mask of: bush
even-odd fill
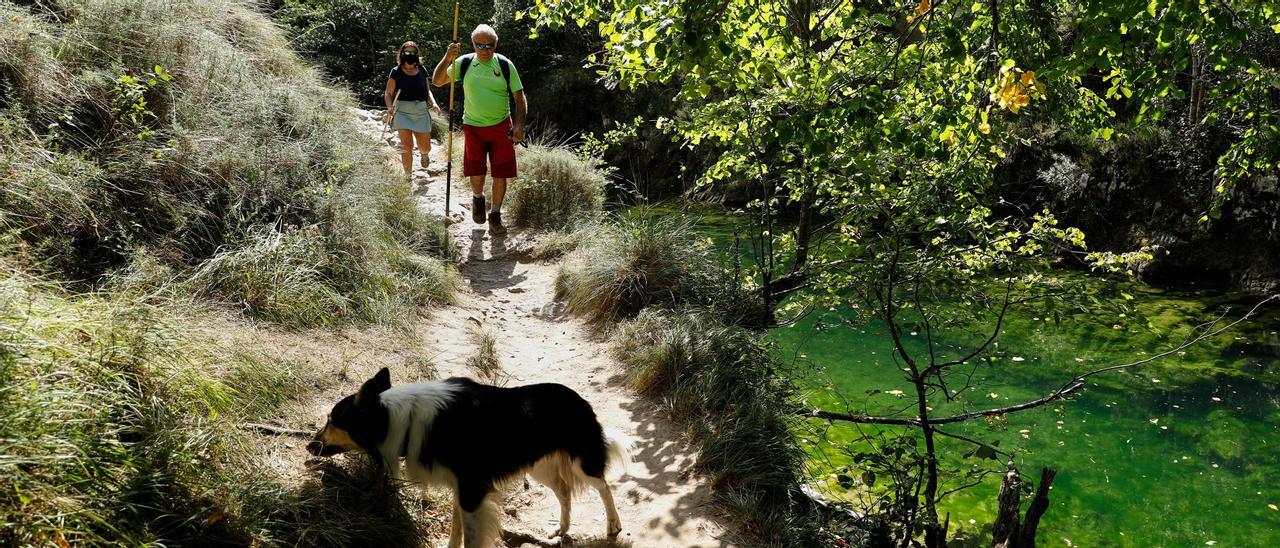
[[[598,325],[633,317],[646,307],[652,305],[672,305],[680,302],[697,300],[711,270],[707,249],[695,240],[689,224],[675,219],[648,219],[620,218],[615,222],[603,224],[567,259],[556,280],[556,298],[565,302],[568,310]]]
[[[511,182],[504,206],[514,223],[520,226],[543,229],[563,229],[594,218],[603,206],[606,179],[591,160],[582,158],[564,146],[551,147],[534,145],[525,150],[519,150],[518,159],[520,176]]]
[[[610,322],[633,317],[647,306],[664,307],[695,306],[709,311],[726,323],[747,326],[755,326],[763,316],[760,298],[751,281],[717,263],[707,242],[696,239],[690,222],[673,217],[626,216],[605,223],[590,225],[570,234],[554,237],[534,252],[553,253],[557,246],[575,248],[562,267],[556,281],[556,298],[565,302],[568,310],[599,326],[605,326]]]
[[[230,260],[270,247],[278,264],[307,264],[282,280],[304,276],[308,289],[291,282],[230,291],[216,284],[207,289],[238,300],[244,309],[308,326],[346,320],[381,321],[407,316],[426,293],[439,293],[443,280],[423,281],[422,255],[447,256],[450,252],[439,222],[417,212],[407,186],[388,169],[378,145],[362,135],[348,109],[353,104],[348,94],[324,84],[319,74],[293,54],[284,33],[248,4],[229,0],[177,2],[95,0],[26,8],[0,4],[0,16],[16,34],[0,41],[0,177],[7,183],[0,197],[0,230],[15,234],[31,261],[66,280],[97,285],[132,262],[142,248],[177,277],[218,269],[222,280],[254,278],[261,270],[232,273],[227,268],[270,269],[263,260]],[[287,245],[266,235],[293,233],[295,226],[315,231],[315,242]],[[341,300],[347,313],[338,318],[317,313]],[[273,297],[259,294],[274,289],[302,291]],[[220,264],[203,267],[214,256]],[[303,306],[293,313],[281,307]]]
[[[650,308],[642,311],[636,319],[620,325],[612,341],[615,355],[624,365],[633,388],[665,402],[671,413],[691,430],[700,445],[699,468],[712,475],[712,484],[721,498],[756,534],[772,543],[799,546],[816,545],[815,528],[811,526],[808,509],[795,503],[793,495],[799,492],[805,456],[792,433],[788,417],[793,416],[796,407],[791,395],[795,393],[767,348],[756,334],[739,327],[728,326],[699,311],[665,312]]]

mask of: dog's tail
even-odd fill
[[[621,430],[611,427],[605,427],[603,431],[605,440],[607,461],[607,467],[621,474],[626,474],[627,464],[631,461],[630,454],[633,447],[633,440]]]

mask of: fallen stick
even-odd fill
[[[266,433],[280,435],[286,435],[300,437],[311,437],[315,434],[312,432],[282,427],[264,424],[254,423],[241,424],[241,428],[248,430],[255,430]]]

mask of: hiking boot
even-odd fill
[[[481,224],[485,222],[486,201],[483,195],[473,196],[472,214],[473,222],[477,224]]]
[[[489,213],[488,220],[488,230],[491,235],[502,235],[507,233],[507,230],[502,223],[500,210]]]

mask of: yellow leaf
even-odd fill
[[[915,10],[915,14],[918,16],[924,15],[931,10],[932,6],[931,0],[921,0],[920,3]]]

